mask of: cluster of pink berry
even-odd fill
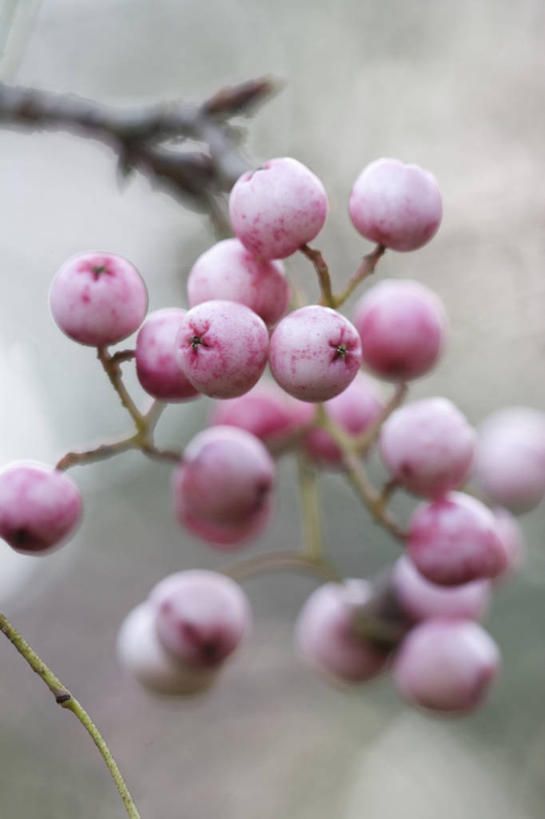
[[[442,213],[440,192],[431,173],[388,158],[371,163],[355,181],[348,208],[355,229],[378,245],[340,295],[334,295],[322,255],[308,247],[326,222],[327,196],[320,180],[299,161],[283,157],[239,178],[230,196],[230,218],[236,238],[220,241],[196,260],[188,279],[189,310],[173,308],[153,312],[145,319],[148,293],[137,271],[129,262],[113,254],[87,253],[69,259],[56,274],[49,297],[54,320],[72,340],[99,348],[115,387],[121,359],[103,352],[139,329],[134,354],[139,384],[158,402],[178,402],[204,395],[218,399],[210,425],[186,445],[172,476],[173,509],[181,525],[221,551],[238,549],[264,529],[274,507],[275,455],[292,448],[314,466],[335,466],[346,471],[375,516],[405,543],[406,553],[379,583],[358,579],[323,584],[307,601],[297,622],[297,643],[306,660],[326,674],[350,683],[364,682],[389,666],[400,693],[411,702],[436,710],[466,711],[481,701],[500,661],[496,645],[476,621],[484,613],[492,583],[516,567],[522,550],[521,533],[513,516],[538,504],[545,495],[545,415],[526,408],[511,408],[487,419],[478,437],[461,412],[447,398],[429,398],[400,407],[403,384],[428,372],[441,356],[446,330],[446,316],[438,296],[414,280],[386,280],[368,290],[356,305],[352,323],[337,310],[387,249],[406,252],[421,247],[437,233]],[[121,661],[149,688],[164,693],[190,694],[207,688],[249,630],[250,609],[240,586],[226,574],[192,570],[167,577],[125,620],[118,639]],[[0,535],[16,550],[35,554],[58,544],[73,531],[81,515],[80,492],[60,468],[30,463],[13,463],[0,474]],[[315,262],[321,286],[322,302],[287,312],[290,292],[281,260],[300,250]],[[413,512],[406,531],[394,526],[385,505],[394,486],[426,499]],[[366,476],[362,459],[376,440],[390,478],[386,491],[377,494]],[[144,451],[152,449],[144,416],[137,414],[137,433],[129,440]],[[397,384],[396,402],[386,403],[379,389],[368,373]],[[492,507],[460,490],[471,475]],[[308,565],[328,566],[321,555],[312,554]],[[258,384],[268,363],[274,380]]]

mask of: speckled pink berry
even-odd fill
[[[496,644],[482,627],[470,620],[426,620],[412,629],[404,640],[396,656],[392,671],[394,682],[403,698],[416,705],[433,710],[451,712],[466,712],[480,704],[499,668],[500,656]]]
[[[172,488],[175,513],[182,524],[189,524],[193,531],[206,537],[206,532],[216,535],[209,540],[229,544],[233,536],[241,534],[247,538],[247,528],[252,534],[256,525],[260,526],[263,519],[268,517],[270,498],[275,478],[275,465],[266,448],[256,437],[243,430],[228,426],[215,426],[207,429],[196,435],[185,449],[182,462],[173,475]],[[220,538],[223,532],[227,540]]]
[[[27,554],[38,554],[59,545],[74,531],[80,520],[82,509],[82,503],[79,491],[71,479],[63,473],[43,464],[22,461],[10,464],[0,472],[0,536],[16,551]]]
[[[100,252],[86,252],[72,257],[65,262],[54,277],[49,294],[51,313],[59,328],[72,339],[85,345],[98,347],[117,343],[136,331],[145,317],[148,301],[146,286],[137,270],[129,261],[118,255]]]
[[[362,373],[358,373],[353,381],[343,392],[326,402],[325,406],[328,416],[349,434],[354,436],[362,434],[380,417],[384,404],[381,394],[376,384],[368,377]],[[305,436],[304,443],[306,451],[316,462],[333,466],[341,464],[342,458],[342,452],[329,433],[324,429],[316,427],[310,430]]]
[[[155,609],[157,633],[162,644],[174,657],[193,668],[217,668],[231,655],[250,631],[251,619],[250,607],[246,596],[239,585],[225,575],[210,571],[192,570],[173,574],[161,581],[153,590],[149,598],[151,606]]]
[[[507,509],[500,507],[492,509],[496,523],[497,531],[505,550],[506,556],[506,565],[504,570],[501,574],[498,579],[505,579],[517,571],[523,566],[525,559],[525,540],[522,530],[517,521]]]
[[[256,384],[263,372],[267,361],[269,342],[269,335],[263,320],[249,308],[244,305],[224,300],[212,300],[198,305],[189,310],[181,323],[176,342],[176,360],[183,373],[198,391],[215,398],[232,398],[246,393]]]
[[[506,552],[498,533],[495,518],[491,511],[478,500],[460,492],[452,492],[440,500],[421,504],[415,511],[410,520],[407,545],[409,554],[418,571],[430,581],[442,585],[451,586],[482,578],[494,578],[505,570],[507,562]]]
[[[138,379],[143,389],[155,398],[169,402],[177,402],[196,397],[199,393],[188,380],[182,372],[176,361],[176,339],[182,321],[186,314],[184,309],[168,308],[150,313],[138,333],[136,341],[136,368]]]
[[[361,345],[357,331],[347,319],[335,310],[317,305],[311,305],[292,312],[281,321],[274,331],[270,341],[269,362],[273,376],[283,389],[291,395],[303,401],[316,402],[326,401],[345,390],[355,377],[361,364]]]
[[[288,395],[274,383],[260,382],[246,394],[237,398],[217,402],[212,415],[211,425],[227,425],[241,428],[254,435],[268,446],[280,446],[299,430],[312,421],[316,410],[315,405],[297,400]]]
[[[354,226],[364,237],[397,251],[410,251],[422,247],[437,233],[442,217],[442,205],[441,196],[435,177],[429,172],[413,164],[405,164],[396,159],[382,158],[371,163],[361,172],[354,185],[349,200],[349,214]]]
[[[454,489],[462,485],[469,471],[472,461],[476,434],[461,412],[446,398],[432,398],[416,402],[400,408],[390,416],[383,426],[380,437],[380,451],[384,462],[393,478],[414,494],[432,497],[439,497],[449,490]]]
[[[363,682],[375,676],[383,670],[388,654],[372,644],[358,633],[355,624],[358,609],[368,601],[371,592],[369,584],[360,579],[350,579],[341,584],[329,583],[317,589],[307,600],[298,618],[296,626],[296,640],[298,648],[305,660],[316,669],[334,678],[351,683]]]
[[[263,259],[282,259],[292,254],[300,247],[315,238],[323,226],[327,215],[328,204],[325,190],[319,178],[298,160],[284,157],[270,160],[257,170],[245,173],[237,180],[230,194],[229,209],[231,224],[236,235],[247,248]]]
[[[238,240],[237,238],[224,240],[216,244],[198,258],[190,272],[187,284],[189,302],[191,307],[208,300],[217,299],[229,300],[246,305],[261,317],[267,326],[273,326],[282,317],[288,305],[290,293],[288,283],[285,277],[283,264],[278,261],[271,261],[258,258]]]
[[[120,628],[117,641],[117,653],[120,664],[142,685],[154,693],[159,694],[181,696],[190,696],[204,692],[213,684],[217,676],[217,671],[213,668],[196,668],[180,662],[164,648],[159,639],[157,632],[155,608],[148,601],[136,607],[127,615]]]
[[[474,479],[478,486],[491,502],[506,507],[517,514],[530,510],[541,502],[545,496],[545,413],[526,407],[511,407],[496,412],[489,416],[479,429],[474,464]]]
[[[354,317],[354,323],[361,337],[363,361],[373,372],[388,380],[399,381],[414,379],[428,372],[435,364],[442,350],[446,328],[446,317],[443,305],[435,293],[414,280],[385,280],[369,290],[358,302]]]
[[[420,574],[408,556],[403,556],[395,562],[392,572],[392,585],[395,596],[405,616],[414,621],[418,621],[433,618],[478,620],[484,615],[489,601],[491,583],[487,580],[478,580],[451,587],[440,586],[429,581]]]

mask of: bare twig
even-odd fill
[[[308,258],[313,265],[318,276],[322,295],[321,304],[332,308],[336,308],[336,303],[332,288],[330,275],[328,267],[322,254],[319,250],[310,248],[307,244],[300,247],[300,252]]]
[[[55,93],[39,89],[0,84],[0,126],[33,130],[63,130],[93,138],[105,143],[118,154],[120,172],[125,175],[136,168],[177,197],[183,197],[197,210],[213,211],[210,201],[223,191],[228,191],[240,174],[249,168],[237,145],[234,132],[227,121],[230,117],[248,113],[277,89],[271,78],[259,78],[219,91],[201,105],[178,102],[162,103],[120,108],[72,95]],[[164,145],[165,141],[191,139],[203,144],[203,151],[185,150]]]

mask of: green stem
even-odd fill
[[[19,633],[11,624],[4,615],[0,613],[0,629],[50,690],[56,701],[61,707],[70,711],[75,715],[90,735],[109,770],[118,790],[128,815],[132,819],[140,819],[140,815],[135,805],[127,786],[115,761],[104,739],[86,711],[79,702],[48,667],[38,656]]]
[[[316,471],[310,461],[302,452],[298,452],[297,457],[299,492],[301,505],[301,513],[304,541],[303,554],[315,560],[321,559],[324,549],[320,507],[318,492]]]

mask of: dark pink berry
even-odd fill
[[[217,299],[229,300],[246,305],[261,317],[267,326],[273,326],[283,315],[288,305],[290,292],[282,263],[258,258],[237,239],[226,239],[216,244],[198,258],[190,272],[187,285],[189,302],[191,307],[208,300]]]
[[[213,668],[197,668],[181,662],[165,649],[157,635],[156,610],[148,601],[137,606],[127,615],[120,628],[117,641],[117,653],[121,665],[144,686],[152,692],[158,694],[182,696],[190,696],[204,692],[213,684],[217,676],[217,670]]]
[[[63,473],[48,466],[32,462],[16,462],[5,467],[0,473],[0,536],[16,551],[28,554],[37,554],[57,546],[74,531],[80,520],[82,509],[82,503],[79,491],[73,482]]]
[[[384,405],[382,397],[375,383],[368,377],[362,373],[358,373],[353,381],[343,392],[326,402],[325,406],[328,416],[340,426],[347,433],[355,436],[364,433],[380,416]],[[319,463],[334,465],[339,465],[342,460],[342,452],[329,433],[324,429],[315,426],[305,436],[304,443],[307,453]]]
[[[224,425],[235,426],[253,434],[267,445],[279,446],[312,420],[316,409],[313,404],[300,401],[288,395],[274,383],[266,383],[260,382],[249,392],[237,398],[217,402],[211,420],[212,425]]]
[[[545,413],[526,407],[511,407],[497,412],[488,417],[479,429],[474,465],[474,480],[491,502],[506,507],[517,514],[527,511],[539,504],[545,496]]]
[[[150,605],[155,609],[157,633],[162,644],[175,658],[192,668],[211,669],[219,667],[233,652],[249,632],[251,621],[250,607],[246,596],[239,585],[225,575],[210,571],[192,570],[173,574],[161,581],[153,590],[150,596]]]
[[[432,398],[416,402],[400,408],[391,415],[383,426],[380,437],[380,449],[382,457],[392,477],[409,491],[420,495],[439,497],[449,490],[457,488],[464,483],[472,462],[475,440],[475,432],[460,411],[446,398]]]
[[[267,520],[270,509],[270,498],[275,478],[275,465],[266,448],[257,438],[241,429],[228,426],[215,426],[207,429],[196,435],[185,449],[182,462],[174,472],[172,485],[174,508],[179,521],[197,534],[212,542],[228,545],[245,539],[261,528]]]
[[[413,704],[433,710],[451,712],[466,712],[480,704],[498,670],[500,659],[498,648],[489,635],[477,624],[471,621],[438,619],[425,621],[411,630],[401,645],[394,662],[392,673],[395,684],[403,697]]]
[[[494,578],[505,570],[507,563],[507,555],[498,532],[494,515],[484,504],[464,493],[453,492],[446,495],[443,499],[422,504],[415,510],[410,521],[407,546],[409,554],[418,571],[431,582],[448,586],[457,585],[481,578]]]
[[[176,360],[183,373],[198,391],[215,398],[232,398],[248,392],[258,381],[266,365],[269,345],[269,335],[263,320],[245,305],[223,300],[212,300],[198,305],[189,310],[181,323],[176,342],[177,349]]]
[[[326,192],[319,178],[300,162],[291,158],[270,159],[259,169],[245,173],[237,180],[230,194],[229,209],[231,224],[238,239],[250,250],[262,259],[282,259],[292,254],[303,245],[315,238],[322,228],[326,218],[328,205]]]
[[[292,312],[281,321],[273,332],[270,343],[269,362],[273,376],[283,389],[291,395],[303,401],[316,402],[326,401],[342,392],[356,376],[361,363],[361,345],[357,331],[347,319],[335,310],[317,305],[311,305]]]
[[[443,306],[436,294],[416,281],[408,280],[385,280],[369,290],[358,302],[354,317],[354,323],[361,337],[363,361],[372,371],[386,379],[394,381],[403,381],[417,378],[431,369],[441,353],[446,329],[446,318]]]
[[[155,398],[163,401],[176,402],[196,397],[199,393],[180,370],[176,360],[176,340],[180,325],[187,312],[182,309],[168,308],[150,313],[138,333],[136,341],[136,367],[138,379],[143,389]]]
[[[477,580],[459,585],[446,587],[431,582],[421,575],[407,556],[403,556],[395,562],[392,574],[392,583],[395,596],[404,614],[410,619],[416,621],[432,618],[454,619],[480,619],[486,610],[490,594],[490,580]]]
[[[148,302],[146,286],[136,268],[127,260],[120,256],[109,253],[87,252],[72,257],[62,265],[53,280],[49,295],[51,312],[56,323],[64,333],[77,342],[87,345],[100,347],[117,343],[136,331],[142,322],[146,313]]]
[[[370,240],[397,251],[410,251],[419,248],[428,242],[437,232],[442,216],[441,194],[434,176],[416,165],[405,164],[395,159],[383,158],[370,163],[361,173],[355,183],[350,196],[349,211],[351,220],[358,232]]]
[[[298,647],[306,661],[318,670],[346,682],[355,683],[362,682],[376,676],[384,667],[387,657],[386,653],[372,644],[357,631],[356,620],[358,610],[368,601],[371,591],[369,584],[362,580],[350,579],[341,584],[329,583],[318,588],[307,600],[298,618],[296,628],[296,639]]]

